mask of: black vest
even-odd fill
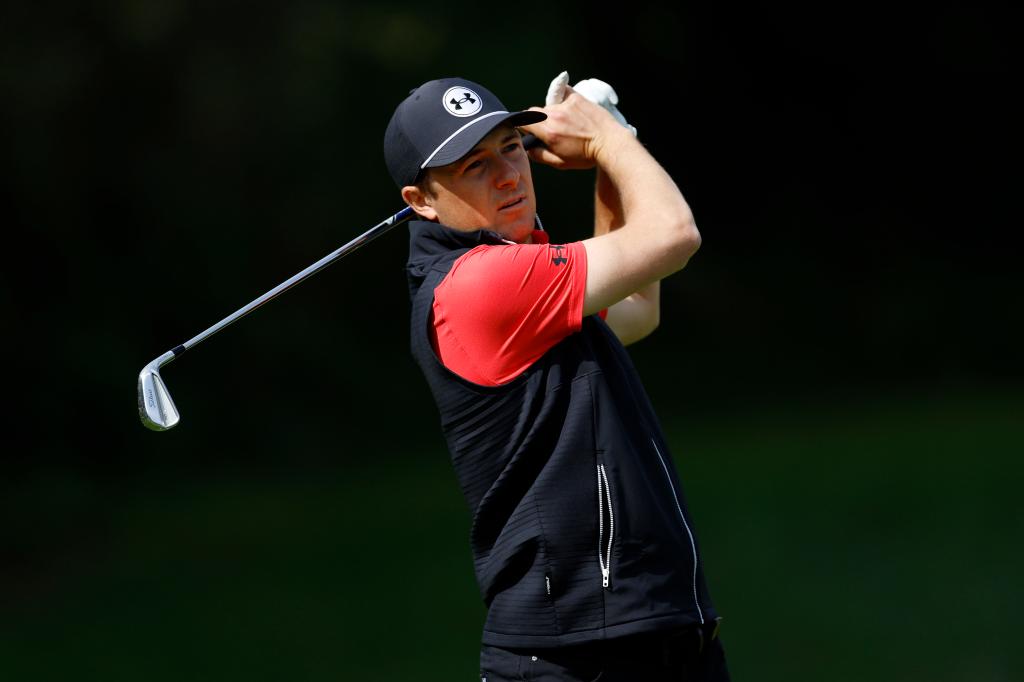
[[[464,380],[440,364],[429,340],[434,289],[445,277],[456,259],[478,244],[503,244],[497,234],[486,230],[463,233],[433,222],[411,222],[410,258],[407,267],[411,298],[411,349],[433,393],[457,477],[473,516],[471,542],[477,580],[488,611],[482,642],[503,647],[551,647],[705,622],[717,617],[705,586],[696,538],[669,449],[656,416],[625,349],[599,315],[584,318],[581,331],[567,337],[511,382],[491,388]],[[481,296],[503,296],[501,291],[480,291]]]

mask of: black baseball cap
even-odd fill
[[[421,177],[422,169],[447,165],[463,157],[497,126],[504,124],[515,127],[539,122],[547,118],[545,113],[537,111],[510,112],[493,93],[477,83],[461,78],[443,78],[424,83],[410,92],[409,96],[397,106],[387,127],[384,139],[384,152],[387,168],[399,188],[416,183]]]

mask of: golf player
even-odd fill
[[[600,680],[604,681],[729,680],[718,631],[719,618],[706,587],[698,541],[665,435],[624,346],[648,335],[659,323],[659,280],[683,268],[701,245],[690,208],[672,179],[637,139],[613,106],[600,106],[565,84],[551,105],[510,112],[487,87],[458,77],[423,83],[398,104],[384,134],[385,163],[403,198],[420,218],[410,223],[410,251],[407,270],[411,299],[411,349],[434,396],[455,472],[472,514],[471,544],[477,581],[488,610],[482,637],[480,680]],[[594,216],[594,237],[571,243],[555,243],[539,224],[530,161],[565,169],[597,169],[595,205],[580,206],[580,216]],[[529,133],[544,144],[526,150],[522,134]]]

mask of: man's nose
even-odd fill
[[[503,158],[500,160],[497,172],[496,184],[499,188],[514,187],[518,185],[521,174],[517,167],[513,163]]]

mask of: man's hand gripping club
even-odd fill
[[[533,160],[560,169],[581,169],[592,168],[595,164],[602,165],[601,158],[615,153],[612,149],[633,136],[615,118],[610,110],[586,98],[565,83],[559,86],[557,92],[560,101],[554,102],[555,97],[551,94],[555,86],[554,80],[548,98],[550,103],[542,108],[531,106],[532,110],[544,111],[549,117],[543,122],[523,127],[523,130],[537,137],[545,145],[532,147],[529,152]],[[555,79],[568,78],[566,73]]]

